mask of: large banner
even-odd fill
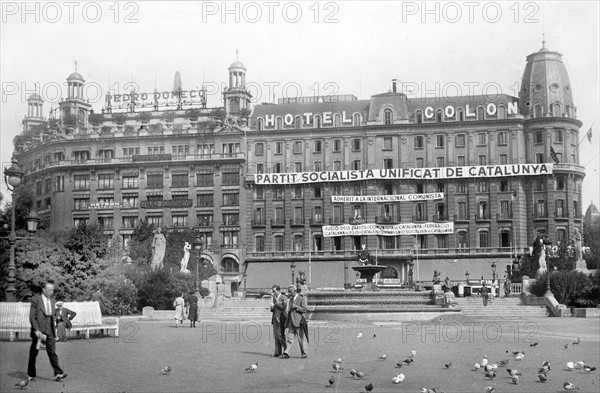
[[[389,202],[410,201],[433,200],[444,199],[444,193],[438,193],[411,194],[391,195],[375,195],[367,196],[369,195],[359,196],[332,196],[331,198],[333,203],[342,203],[344,202],[355,203],[368,202],[366,203]]]
[[[515,176],[525,176],[553,174],[553,163],[544,163],[542,164],[524,164],[476,166],[422,168],[407,168],[339,171],[305,172],[260,174],[254,174],[255,183],[261,185],[284,184],[296,184],[326,182],[334,182],[357,181],[376,179],[387,180],[399,180],[403,179],[416,180],[428,180],[462,178],[489,178]]]
[[[436,234],[450,234],[454,233],[454,222],[440,223],[426,222],[428,223],[413,223],[386,225],[382,224],[341,225],[327,225],[322,227],[323,235],[325,237],[351,236],[372,235],[390,236],[407,235]]]

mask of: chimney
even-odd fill
[[[392,79],[392,92],[395,93],[397,92],[397,79]]]

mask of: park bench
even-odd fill
[[[73,326],[69,330],[69,334],[74,334],[78,335],[84,331],[86,339],[89,339],[90,331],[99,330],[103,335],[105,330],[108,335],[110,330],[114,330],[114,337],[119,337],[119,320],[117,317],[114,323],[107,323],[103,322],[99,304],[96,300],[95,302],[64,302],[64,307],[76,312],[76,316],[71,322]],[[31,325],[29,320],[30,308],[30,303],[14,302],[4,302],[0,304],[0,330],[3,339],[5,333],[9,333],[9,340],[13,341],[21,335],[28,337],[31,330]]]

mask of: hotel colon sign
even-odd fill
[[[350,267],[356,265],[356,251],[366,247],[379,263],[389,267],[381,273],[381,283],[407,283],[411,267],[416,280],[430,280],[435,269],[452,279],[461,279],[467,269],[474,277],[491,276],[491,263],[511,265],[513,257],[527,253],[536,235],[547,234],[557,242],[567,242],[582,229],[581,186],[585,174],[577,150],[581,122],[577,119],[569,79],[560,54],[543,47],[527,57],[520,95],[412,98],[396,90],[395,81],[390,91],[361,101],[352,95],[282,99],[276,104],[251,105],[251,96],[245,85],[246,66],[236,60],[229,68],[229,84],[223,93],[223,108],[207,108],[205,99],[196,100],[180,94],[162,102],[162,94],[151,94],[151,101],[136,100],[133,92],[122,102],[109,95],[101,114],[91,113],[91,106],[82,95],[84,79],[77,71],[68,77],[69,93],[49,120],[42,117],[43,98],[36,94],[30,96],[22,134],[15,139],[15,156],[26,172],[25,182],[35,190],[36,208],[52,230],[66,229],[84,221],[101,225],[108,239],[118,236],[125,244],[141,219],[165,228],[194,227],[201,233],[206,249],[203,254],[216,266],[227,291],[239,289],[245,278],[248,288],[263,288],[290,283],[290,266],[308,273],[312,287],[338,288],[357,281]]]

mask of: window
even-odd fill
[[[140,153],[139,147],[133,148],[123,148],[123,156],[126,157],[130,157],[134,155],[139,155]]]
[[[416,193],[422,194],[423,192],[424,194],[424,185],[422,183],[418,183],[417,185],[416,183]]]
[[[466,182],[462,181],[457,183],[457,187],[456,192],[462,194],[466,194],[467,192],[467,186]]]
[[[458,217],[456,217],[460,220],[464,220],[468,219],[467,204],[465,201],[459,201],[458,204]]]
[[[131,229],[136,227],[138,223],[138,217],[134,217],[123,217],[122,220],[122,227],[125,228]]]
[[[112,216],[99,216],[98,219],[98,223],[99,227],[103,230],[109,230],[113,229],[114,225],[114,217]]]
[[[418,157],[417,159],[416,157],[416,167],[419,168],[423,168],[424,166],[424,159],[422,157]]]
[[[239,244],[239,232],[237,231],[224,231],[223,233],[222,231],[223,246],[226,247],[230,247],[230,248]]]
[[[508,181],[506,180],[501,180],[500,183],[500,190],[501,192],[505,192],[509,191]]]
[[[465,134],[458,134],[456,137],[456,147],[465,147]]]
[[[199,194],[197,197],[197,206],[212,206],[214,205],[213,198],[213,194]]]
[[[574,217],[579,218],[581,218],[581,213],[579,209],[579,206],[578,201],[573,201],[573,211]]]
[[[462,155],[457,157],[457,165],[460,166],[465,166],[465,156]]]
[[[301,154],[302,152],[302,142],[300,141],[294,141],[293,146],[293,153],[296,154]]]
[[[74,175],[74,190],[89,190],[90,188],[90,175]]]
[[[102,206],[106,206],[107,207],[114,204],[114,196],[98,196],[98,204]]]
[[[393,184],[389,183],[385,183],[383,187],[383,194],[386,195],[393,195],[394,193],[394,189]]]
[[[479,165],[483,165],[482,166],[487,164],[487,159],[486,155],[479,155],[478,160],[479,158]]]
[[[264,187],[260,186],[257,186],[255,189],[255,199],[258,200],[264,200]]]
[[[436,160],[436,166],[439,167],[444,167],[445,165],[445,161],[444,157],[437,157]]]
[[[352,140],[352,150],[355,151],[360,151],[361,149],[361,140],[357,138],[356,138]]]
[[[383,142],[383,149],[386,150],[392,150],[393,148],[392,142],[392,138],[390,137],[384,137]]]
[[[262,143],[256,143],[255,146],[255,156],[260,156],[264,155],[264,143],[260,142]]]
[[[500,165],[508,165],[508,158],[507,154],[500,154],[499,159],[500,157]]]
[[[437,183],[437,192],[442,193],[446,192],[445,191],[445,184],[443,183]]]
[[[355,184],[353,187],[353,195],[355,196],[359,196],[363,195],[364,191],[364,189],[362,185],[360,184]]]
[[[479,234],[479,247],[484,248],[489,248],[490,246],[489,239],[489,235],[488,231],[480,231]]]
[[[172,151],[174,156],[181,156],[179,157],[185,156],[189,154],[189,145],[173,145],[172,147]]]
[[[565,182],[564,178],[560,177],[557,179],[556,180],[556,190],[562,191],[565,190]]]
[[[534,136],[534,143],[537,144],[542,144],[543,142],[543,134],[542,130],[536,130]]]
[[[435,235],[436,238],[437,248],[441,249],[445,249],[448,248],[448,235],[444,234],[439,234]]]
[[[384,123],[385,125],[389,125],[392,124],[392,112],[390,109],[386,109],[384,112]]]
[[[503,146],[508,144],[508,135],[506,131],[502,131],[498,133],[498,145]]]
[[[124,207],[129,208],[137,208],[138,206],[138,196],[136,195],[124,195],[123,197],[123,201]]]
[[[281,235],[276,235],[274,238],[274,251],[280,251],[278,252],[284,251],[284,237]]]
[[[48,178],[44,179],[44,193],[47,194],[51,193],[52,191],[52,180],[51,178]]]
[[[342,195],[342,186],[338,184],[334,184],[333,186],[333,190],[332,194],[337,196]]]
[[[64,175],[59,175],[55,177],[55,191],[64,191]]]
[[[235,185],[239,185],[240,183],[240,177],[239,172],[223,172],[222,175],[222,185],[228,186]]]
[[[557,229],[556,234],[557,245],[562,245],[566,244],[566,231],[563,229]]]
[[[277,142],[275,142],[275,154],[279,155],[283,154],[283,142],[279,141]]]
[[[99,149],[97,153],[98,157],[101,159],[110,159],[114,158],[114,150],[112,149]]]
[[[424,145],[424,137],[420,135],[417,136],[416,135],[414,141],[415,149],[423,149]]]
[[[447,218],[445,212],[445,203],[440,203],[436,204],[436,219],[439,220],[446,220]]]
[[[277,206],[276,208],[275,206],[274,219],[274,223],[277,224],[283,224],[285,223],[284,214],[284,210],[282,206]]]
[[[77,227],[82,224],[87,224],[89,220],[87,219],[89,218],[74,218],[74,226]]]
[[[302,172],[302,163],[300,162],[295,162],[294,165],[294,171],[297,172]]]
[[[172,218],[172,225],[175,227],[186,227],[187,225],[187,215],[174,215]]]
[[[445,146],[445,139],[444,135],[436,135],[436,147],[440,148]]]
[[[223,205],[228,206],[239,205],[239,193],[235,192],[237,193],[224,193],[223,196]]]
[[[361,161],[359,160],[354,160],[353,163],[353,170],[361,170]]]
[[[302,186],[300,186],[296,185],[292,190],[292,197],[297,199],[302,198]]]
[[[315,161],[314,164],[314,171],[318,172],[322,171],[322,168],[321,161]]]
[[[546,209],[545,200],[538,200],[536,203],[536,209],[537,217],[540,218],[545,218],[546,216]]]
[[[148,152],[148,155],[157,155],[164,154],[164,146],[152,146],[154,147],[149,147],[147,148]]]
[[[155,227],[162,227],[163,225],[163,216],[161,215],[154,215],[150,216],[147,216],[146,219],[147,223],[154,226]]]
[[[334,164],[333,167],[334,171],[339,171],[343,170],[340,168],[342,168],[341,161],[337,160],[333,162],[335,163]]]
[[[314,185],[313,188],[313,197],[316,198],[322,198],[322,186],[318,185]]]
[[[555,143],[563,143],[563,130],[555,130]]]
[[[197,147],[197,154],[205,156],[209,156],[215,153],[215,151],[214,144],[198,144]]]
[[[234,226],[239,225],[239,213],[237,212],[235,213],[223,213],[223,224],[226,225]]]
[[[478,218],[481,219],[489,219],[489,216],[488,205],[487,201],[479,201],[478,206]]]
[[[85,198],[74,198],[74,210],[85,210],[89,209],[89,197]]]
[[[315,141],[314,142],[314,153],[321,153],[322,151],[322,142],[321,140],[317,140]]]
[[[163,176],[162,172],[157,174],[148,174],[147,177],[147,187],[150,188],[163,188]]]
[[[488,182],[486,181],[482,181],[478,182],[478,192],[488,192]]]
[[[342,223],[343,221],[343,216],[342,211],[343,213],[343,206],[341,205],[334,205],[333,210],[333,222],[336,223]]]
[[[224,258],[221,263],[221,271],[227,273],[239,273],[239,264],[232,258]]]
[[[139,186],[139,178],[138,174],[134,174],[136,175],[123,175],[122,178],[122,188],[138,188]]]
[[[334,251],[339,251],[343,250],[343,237],[334,237],[333,239],[332,246]]]
[[[564,204],[564,200],[560,199],[559,199],[557,200],[556,201],[556,217],[565,217]]]
[[[224,143],[226,144],[222,144],[223,150],[223,155],[228,156],[232,157],[236,155],[236,153],[240,152],[240,144],[238,143]]]
[[[74,160],[78,161],[82,161],[89,160],[90,158],[90,152],[86,150],[84,151],[74,151],[73,154]]]
[[[461,248],[465,249],[469,247],[469,241],[467,232],[463,231],[457,233],[457,246],[460,250]]]
[[[544,163],[544,154],[542,153],[536,153],[535,158],[536,156],[536,163]]]
[[[181,173],[179,174],[173,174],[172,177],[172,187],[188,187],[188,174],[186,173]]]
[[[37,181],[36,184],[36,196],[41,196],[42,194],[42,190],[43,186],[42,181]]]
[[[197,173],[197,186],[200,187],[213,187],[214,185],[214,178],[213,173]]]
[[[425,202],[417,202],[415,206],[415,221],[425,221],[427,220],[426,215],[426,206]]]
[[[335,139],[333,142],[333,151],[336,152],[341,152],[342,148],[342,140],[340,139]]]
[[[256,224],[264,225],[265,221],[264,215],[264,211],[263,207],[256,207],[255,209],[254,216],[254,220]]]
[[[500,218],[505,219],[507,219],[512,218],[510,214],[510,202],[507,200],[503,200],[501,201],[500,202]]]
[[[98,174],[98,189],[112,189],[113,187],[114,174]]]
[[[383,161],[384,170],[385,169],[392,169],[393,167],[393,159],[389,158],[385,158]]]
[[[273,188],[273,199],[279,200],[283,199],[284,195],[284,191],[283,187],[278,187],[278,186]]]
[[[538,180],[536,183],[536,191],[545,191],[546,188],[545,183],[543,180]]]
[[[484,146],[486,145],[487,137],[486,133],[478,133],[478,146]]]
[[[264,235],[260,235],[255,237],[256,251],[257,252],[264,252],[265,250],[265,242]]]
[[[315,224],[316,223],[322,223],[323,221],[323,210],[322,206],[315,206],[313,212],[314,210],[314,215],[313,215]]]

